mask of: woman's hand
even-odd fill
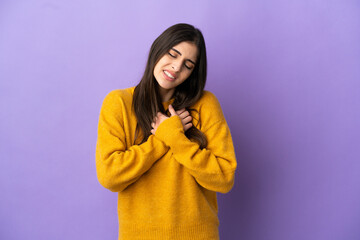
[[[189,112],[184,108],[183,109],[176,111],[176,113],[180,118],[182,122],[183,127],[185,132],[192,127],[192,118]],[[170,107],[174,110],[170,104],[169,109],[170,112]]]
[[[171,115],[171,116],[175,116],[175,115],[180,117],[184,130],[185,131],[192,127],[192,118],[190,115],[190,114],[185,108],[177,111],[176,112],[172,106],[173,105],[169,105],[169,111]],[[152,134],[156,134],[155,133],[159,125],[165,120],[169,117],[160,112],[158,112],[151,125],[153,129],[151,131]]]

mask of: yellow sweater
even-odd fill
[[[218,228],[219,224],[216,192],[226,193],[231,189],[234,183],[234,175],[237,164],[230,132],[217,99],[212,93],[205,91],[202,97],[193,107],[200,113],[192,118],[200,119],[200,123],[193,119],[193,124],[206,135],[208,142],[206,149],[200,149],[198,144],[189,140],[185,135],[181,121],[178,116],[173,116],[161,123],[155,134],[150,136],[147,141],[139,145],[133,145],[136,125],[136,118],[132,108],[132,100],[134,87],[128,89],[111,91],[105,98],[100,112],[96,150],[96,166],[99,182],[105,187],[118,194],[119,239],[124,240],[149,239],[153,240],[173,240],[180,239],[193,240],[201,239],[206,240],[219,239]],[[168,108],[169,101],[163,105]]]

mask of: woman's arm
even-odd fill
[[[237,164],[231,134],[222,112],[220,105],[214,95],[208,93],[204,103],[201,107],[200,112],[202,123],[202,132],[206,135],[208,142],[206,149],[200,149],[198,144],[189,140],[185,135],[183,125],[179,116],[173,116],[163,121],[157,128],[154,135],[168,145],[173,153],[174,158],[187,169],[187,170],[195,179],[203,187],[210,190],[223,193],[230,191],[234,183],[234,175]]]
[[[109,93],[105,98],[101,108],[98,126],[98,135],[96,147],[96,169],[99,182],[106,188],[114,192],[118,192],[122,191],[128,186],[138,180],[144,173],[150,169],[152,165],[168,151],[168,147],[152,135],[148,139],[147,141],[140,145],[134,145],[128,148],[126,146],[124,124],[124,119],[130,115],[125,113],[131,109],[131,102],[125,101],[121,96],[118,90]],[[125,120],[130,121],[130,119]]]

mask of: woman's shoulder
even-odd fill
[[[198,115],[199,115],[199,119],[201,119],[201,129],[206,129],[210,126],[211,126],[216,122],[222,121],[224,120],[224,116],[219,102],[215,94],[209,91],[204,91],[201,98],[200,98],[194,106],[194,109],[196,109]],[[196,114],[195,118],[197,118],[198,117]]]
[[[117,89],[111,90],[111,91],[107,93],[106,97],[123,97],[121,98],[126,97],[124,98],[128,97],[132,97],[135,87],[128,87],[130,88],[121,89]]]
[[[112,90],[106,94],[104,101],[108,100],[109,101],[117,101],[115,100],[124,101],[132,101],[133,94],[135,87],[128,87],[130,88],[120,89],[116,89]]]
[[[218,100],[214,93],[211,92],[207,90],[204,90],[202,95],[200,99],[196,102],[195,107],[210,106],[213,108],[215,107],[220,108],[220,105]]]
[[[129,87],[131,88],[119,89],[114,89],[107,93],[103,100],[102,108],[117,110],[124,108],[124,106],[131,106],[132,104],[133,94],[135,87]]]

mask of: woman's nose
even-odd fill
[[[181,67],[181,62],[179,61],[173,61],[172,63],[172,67],[174,71],[180,71]]]

